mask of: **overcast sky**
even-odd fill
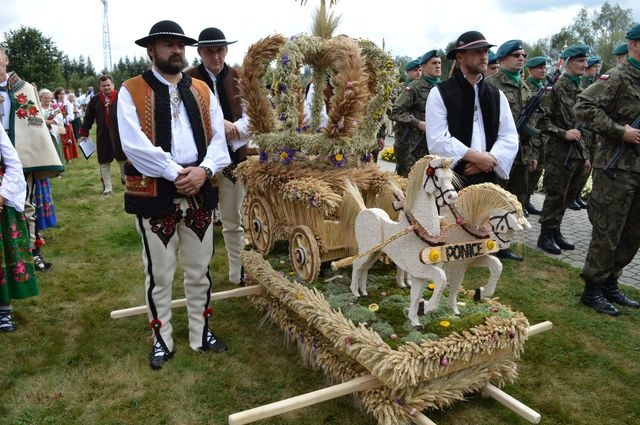
[[[592,0],[581,1],[563,0],[499,0],[403,1],[339,0],[332,10],[343,18],[336,33],[369,39],[380,45],[384,38],[386,48],[393,55],[416,57],[433,48],[445,48],[448,43],[467,30],[480,30],[493,45],[512,39],[520,39],[530,43],[558,32],[564,26],[568,25],[582,7],[599,10],[603,2]],[[211,26],[220,28],[229,40],[239,40],[230,46],[227,61],[232,64],[241,63],[249,45],[263,37],[276,33],[287,36],[310,32],[312,12],[320,5],[318,0],[308,0],[305,6],[294,0],[152,0],[108,0],[111,50],[114,65],[120,58],[145,55],[145,50],[134,44],[135,40],[147,35],[151,26],[158,21],[169,18],[180,24],[187,35],[196,38],[203,28]],[[4,39],[4,32],[17,29],[22,25],[38,28],[44,35],[51,38],[62,51],[73,59],[82,55],[90,57],[97,72],[103,68],[103,0],[68,0],[60,2],[44,0],[0,0],[0,39]],[[640,23],[640,9],[636,0],[617,0],[617,4],[626,9],[633,9],[633,19]],[[187,48],[187,58],[190,63],[197,55],[195,48]]]

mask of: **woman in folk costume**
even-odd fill
[[[38,287],[35,275],[34,261],[29,248],[29,234],[24,214],[24,200],[26,196],[26,183],[23,173],[23,168],[17,153],[4,129],[0,123],[0,219],[0,333],[13,332],[16,327],[11,315],[11,300],[27,298],[38,294]]]
[[[41,246],[44,242],[40,236],[39,231],[55,226],[57,222],[54,205],[52,197],[49,178],[34,178],[34,198],[36,210],[36,244]],[[52,104],[53,95],[49,89],[41,89],[39,93],[41,105],[47,127],[49,127],[52,138],[59,145],[60,134],[58,129],[63,125],[63,117],[59,109]]]
[[[64,157],[66,162],[79,157],[77,146],[72,124],[71,124],[74,118],[73,107],[66,98],[66,94],[64,89],[60,87],[55,90],[54,95],[55,102],[61,110],[64,121],[65,130],[61,135],[61,144]]]

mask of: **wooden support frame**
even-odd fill
[[[275,416],[342,396],[375,388],[383,385],[374,375],[366,375],[343,383],[305,394],[233,414],[228,417],[228,425],[243,425]],[[482,391],[483,395],[493,398],[500,403],[533,424],[539,423],[541,418],[540,414],[491,384],[488,384]],[[528,336],[532,336],[551,329],[554,325],[549,320],[528,327]],[[415,425],[437,425],[421,412],[410,412]]]
[[[251,286],[243,287],[235,289],[213,293],[211,295],[211,301],[215,301],[229,298],[242,297],[252,295],[257,295],[263,293],[266,289],[260,285],[253,285]],[[146,314],[148,308],[144,305],[130,308],[112,311],[110,315],[112,319],[116,319],[138,315]],[[186,298],[175,300],[171,301],[171,308],[183,307],[186,306]]]

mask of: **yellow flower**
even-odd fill
[[[283,160],[287,159],[288,157],[288,153],[284,151],[283,150],[280,154],[280,159]]]
[[[343,157],[343,154],[341,153],[339,153],[335,155],[336,162],[337,161],[342,161]]]
[[[439,250],[435,249],[430,252],[428,257],[431,262],[438,262],[438,261],[440,258],[440,254]]]
[[[374,303],[373,303],[369,305],[368,308],[370,311],[375,313],[375,312],[379,310],[379,308],[378,304]]]
[[[440,321],[439,325],[443,327],[446,328],[450,326],[450,322],[446,320],[442,320],[444,321]]]
[[[302,293],[298,292],[300,293],[297,293],[297,300],[302,300],[303,298],[303,297]]]
[[[435,284],[434,282],[430,282],[428,285],[428,289],[433,290],[435,289]]]

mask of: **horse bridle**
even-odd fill
[[[492,228],[492,232],[498,240],[505,244],[510,243],[510,240],[505,240],[501,238],[496,230],[501,224],[504,221],[508,230],[516,230],[509,224],[508,217],[511,214],[515,214],[516,212],[514,209],[513,211],[509,211],[502,215],[498,215],[489,217],[489,222]],[[493,220],[498,220],[495,226]]]
[[[436,170],[445,168],[441,165],[436,167],[429,165],[425,171],[426,176],[427,176],[424,182],[423,186],[423,190],[425,190],[426,186],[431,178],[435,187],[439,193],[436,197],[436,205],[438,205],[438,200],[441,199],[443,200],[443,205],[446,205],[447,203],[444,198],[448,192],[455,192],[455,189],[448,189],[443,191],[439,184],[437,183],[436,176]]]

